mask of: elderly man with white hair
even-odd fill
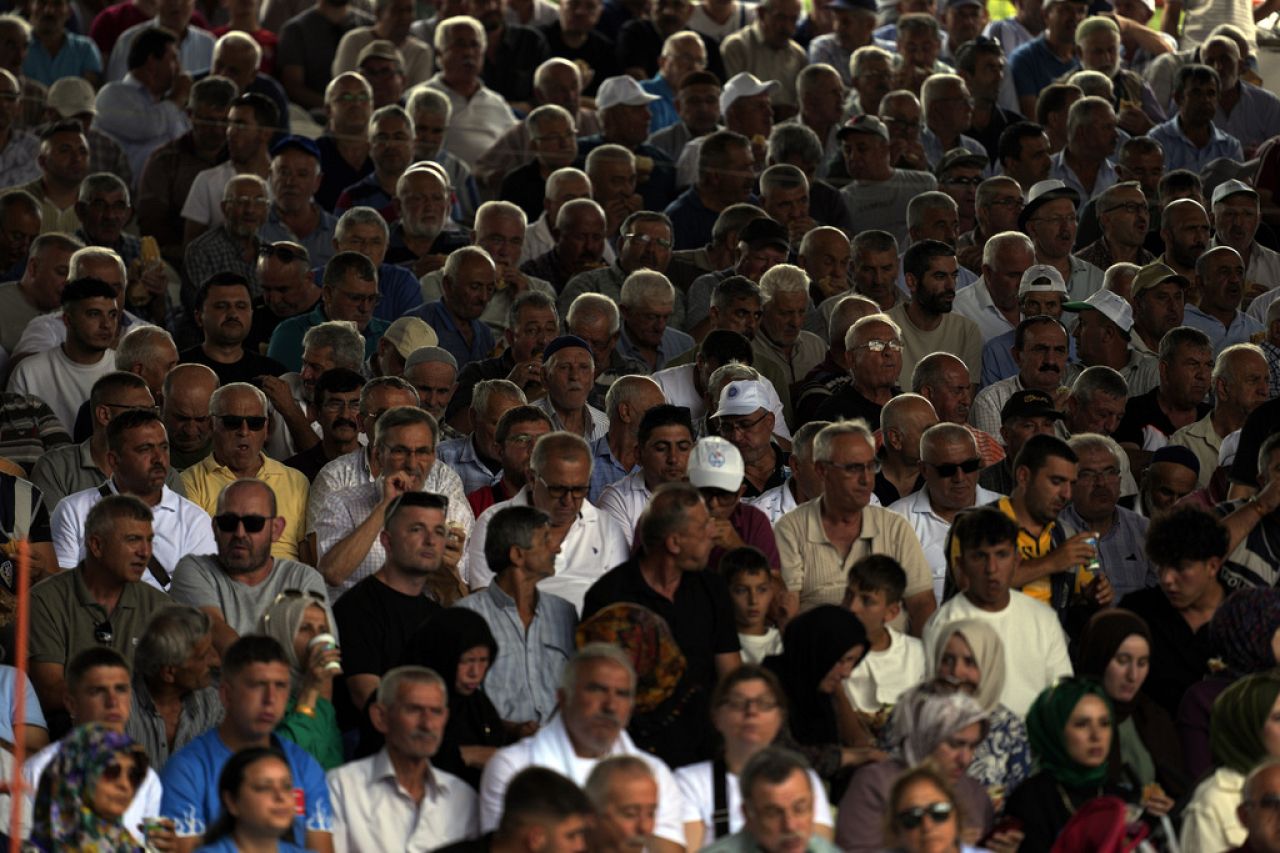
[[[406,111],[412,120],[414,133],[413,162],[418,163],[425,161],[434,162],[444,169],[454,196],[452,217],[459,222],[471,223],[480,204],[479,190],[469,165],[447,149],[444,143],[447,130],[452,120],[452,103],[444,93],[435,88],[420,86],[413,89],[406,103]]]
[[[986,148],[977,140],[962,132],[970,126],[973,112],[969,89],[963,78],[954,74],[934,74],[926,78],[921,87],[920,96],[924,127],[921,132],[921,140],[929,163],[934,169],[940,164],[944,154],[955,148],[962,148],[985,157],[989,156]]]
[[[548,179],[557,170],[570,166],[577,157],[576,137],[577,127],[572,115],[558,104],[544,104],[531,111],[522,126],[529,127],[529,143],[533,158],[516,168],[505,173],[500,179],[499,197],[517,204],[532,218],[543,212]]]
[[[1086,203],[1118,181],[1116,169],[1110,158],[1114,155],[1118,141],[1118,128],[1115,110],[1109,102],[1099,97],[1090,96],[1082,98],[1073,103],[1068,111],[1066,147],[1051,156],[1050,178],[1059,180],[1079,194],[1080,204]]]
[[[590,346],[595,366],[595,383],[587,399],[595,408],[606,409],[605,397],[615,380],[626,375],[644,375],[649,372],[644,362],[622,355],[618,347],[621,333],[621,314],[618,304],[612,299],[599,293],[583,293],[576,297],[565,315],[565,331],[570,335],[578,337]]]
[[[1004,231],[989,238],[982,250],[982,275],[972,286],[957,290],[951,311],[972,321],[978,326],[983,341],[1014,331],[1022,316],[1017,295],[1024,272],[1035,263],[1034,246],[1026,235],[1017,231]]]
[[[425,304],[405,315],[419,317],[437,330],[440,345],[452,354],[460,367],[488,357],[496,343],[492,330],[480,319],[496,290],[497,271],[494,261],[484,249],[474,246],[466,246],[453,251],[445,262],[440,282],[441,299]]]
[[[445,138],[447,148],[468,165],[472,165],[496,142],[503,132],[518,123],[510,107],[502,96],[486,87],[480,77],[487,44],[484,28],[476,18],[463,15],[444,19],[437,25],[434,37],[434,47],[440,71],[425,84],[442,92],[449,98],[453,108],[450,125]]]
[[[554,247],[555,239],[552,233],[552,227],[562,206],[570,201],[581,199],[590,199],[592,194],[592,183],[584,171],[573,167],[564,167],[552,172],[545,185],[542,212],[534,222],[527,227],[524,243],[520,250],[520,261],[521,265],[544,254]],[[613,262],[616,257],[613,247],[606,242],[601,259],[607,264]]]
[[[670,326],[676,306],[676,291],[664,274],[648,269],[639,269],[628,276],[621,288],[619,303],[622,321],[618,350],[622,356],[637,359],[652,371],[661,370],[673,358],[691,349],[694,345],[693,337]]]
[[[620,302],[624,280],[642,268],[666,275],[671,258],[674,235],[673,223],[665,213],[641,210],[627,216],[618,231],[618,258],[607,266],[581,273],[570,279],[559,296],[558,307],[562,314],[566,314],[574,299],[582,293],[599,293]],[[677,292],[671,323],[677,327],[683,327],[685,312],[683,294]]]
[[[762,313],[759,330],[752,340],[752,347],[757,359],[769,360],[780,367],[789,384],[793,385],[803,380],[810,370],[822,362],[826,354],[826,345],[820,337],[804,329],[807,317],[812,308],[809,292],[809,278],[805,271],[790,264],[779,264],[766,271],[760,278],[759,285],[761,293]]]
[[[548,280],[557,291],[562,291],[573,277],[581,273],[604,265],[604,250],[609,244],[608,217],[605,210],[596,200],[589,198],[574,198],[560,206],[555,218],[554,245],[550,250],[523,263],[520,271]]]
[[[549,415],[556,430],[562,430],[583,437],[589,444],[607,433],[609,424],[606,414],[587,402],[595,377],[595,364],[592,347],[585,340],[573,335],[562,335],[549,343],[543,353],[542,384],[547,390],[547,395],[533,403]]]

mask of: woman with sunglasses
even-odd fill
[[[1100,796],[1113,795],[1126,799],[1126,792],[1108,784],[1109,758],[1113,736],[1113,713],[1109,699],[1101,685],[1089,680],[1068,678],[1040,693],[1028,712],[1027,725],[1032,750],[1040,769],[1008,797],[1004,816],[1015,820],[1025,835],[1019,850],[1029,853],[1049,851],[1060,832],[1080,806]]]
[[[687,805],[697,813],[697,819],[685,823],[688,850],[694,850],[741,829],[744,822],[738,776],[750,757],[783,738],[787,714],[787,701],[781,684],[773,672],[758,665],[746,664],[729,673],[717,684],[710,701],[712,723],[722,739],[722,751],[718,759],[685,766],[675,771],[675,777]],[[810,778],[814,799],[814,833],[828,841],[833,835],[830,805],[818,775],[810,770]]]
[[[926,762],[932,764],[955,789],[957,796],[963,804],[966,817],[960,831],[966,841],[975,841],[990,830],[994,822],[994,811],[984,787],[965,774],[976,750],[986,734],[986,713],[974,698],[946,682],[934,681],[917,685],[902,695],[891,713],[889,738],[893,746],[893,754],[884,760],[863,767],[855,774],[838,806],[836,844],[847,853],[872,853],[883,848],[885,840],[867,828],[880,826],[889,807],[889,797],[894,781],[904,770]]]
[[[291,770],[284,754],[271,747],[254,747],[237,752],[226,763],[219,778],[219,799],[222,804],[222,813],[206,834],[199,853],[304,853],[305,848],[293,843],[295,800]]]
[[[1152,643],[1150,631],[1145,621],[1132,612],[1117,608],[1097,612],[1086,625],[1078,642],[1076,674],[1100,682],[1111,702],[1115,717],[1109,765],[1109,782],[1143,792],[1141,797],[1147,810],[1156,815],[1167,815],[1188,787],[1182,763],[1178,734],[1168,714],[1141,691],[1149,672]]]
[[[342,741],[332,700],[334,677],[341,673],[340,653],[336,645],[312,642],[317,636],[334,634],[334,617],[322,595],[310,591],[286,590],[262,613],[257,632],[271,637],[280,643],[290,661],[291,695],[286,714],[277,727],[275,733],[292,741],[312,755],[324,769],[332,769],[343,764]]]
[[[890,792],[885,834],[893,853],[987,853],[987,849],[969,846],[961,841],[961,829],[964,816],[953,790],[944,775],[927,763],[909,770],[897,778]]]
[[[122,820],[146,774],[149,764],[145,751],[128,736],[96,722],[77,727],[63,740],[56,756],[41,776],[35,800],[31,841],[34,846],[45,853],[63,853],[67,851],[90,851],[94,853],[134,853],[140,849]]]

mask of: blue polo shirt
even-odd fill
[[[1239,162],[1245,160],[1241,144],[1236,138],[1220,130],[1214,125],[1210,125],[1211,139],[1205,148],[1197,148],[1186,135],[1179,124],[1179,115],[1175,113],[1169,120],[1151,129],[1148,134],[1149,138],[1158,141],[1164,150],[1166,173],[1176,169],[1188,169],[1199,174],[1212,159],[1228,158]]]
[[[675,250],[696,249],[710,244],[713,228],[720,214],[707,208],[701,200],[695,186],[691,186],[667,206],[664,212],[672,221]]]
[[[214,728],[192,741],[172,756],[161,771],[163,790],[160,813],[175,822],[178,837],[203,836],[224,810],[219,798],[218,781],[223,767],[233,754]],[[296,744],[273,736],[272,745],[284,753],[291,770],[298,813],[294,822],[296,840],[303,841],[308,831],[331,832],[333,814],[324,772],[313,757]]]
[[[102,57],[98,47],[90,38],[67,31],[64,43],[55,56],[50,55],[39,40],[32,37],[29,43],[28,52],[22,64],[22,74],[49,87],[61,77],[79,77],[88,71],[101,75],[103,71]]]
[[[442,299],[423,305],[407,313],[406,316],[419,317],[428,323],[435,331],[439,340],[439,345],[451,354],[457,361],[459,370],[473,361],[480,361],[489,357],[495,348],[496,343],[492,332],[486,323],[476,320],[470,321],[472,333],[472,343],[468,345],[454,319],[444,306]]]
[[[1080,69],[1082,64],[1073,56],[1070,60],[1064,62],[1057,57],[1048,46],[1043,34],[1013,51],[1009,61],[1008,73],[1014,81],[1018,97],[1035,96],[1043,89],[1064,75]]]
[[[323,309],[323,301],[319,301],[311,312],[286,319],[277,326],[271,337],[268,347],[268,355],[279,362],[291,371],[300,372],[302,367],[303,339],[309,329],[328,320]],[[365,344],[365,357],[369,359],[376,351],[378,342],[391,323],[374,316],[370,321],[363,333]]]
[[[658,96],[660,100],[651,102],[649,106],[651,113],[651,121],[649,131],[651,135],[656,132],[677,123],[680,119],[674,103],[675,93],[666,79],[659,72],[654,78],[640,82],[640,86],[647,94]]]

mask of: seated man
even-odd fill
[[[704,848],[705,853],[735,853],[746,849],[785,850],[784,841],[804,842],[807,853],[829,853],[839,848],[815,833],[813,778],[809,766],[798,754],[776,747],[767,747],[754,755],[744,766],[738,779],[744,824],[743,829]],[[789,818],[781,825],[776,818],[779,811],[785,811]]]
[[[438,853],[483,853],[487,850],[500,850],[508,845],[515,850],[542,850],[552,845],[552,839],[562,839],[567,848],[573,850],[587,850],[589,830],[596,816],[592,803],[574,782],[557,772],[535,765],[519,772],[512,778],[502,798],[500,817],[496,819],[496,830],[482,840],[462,842],[440,848]]]
[[[468,502],[477,517],[494,504],[511,500],[528,484],[528,464],[533,446],[541,436],[554,430],[548,417],[536,407],[521,405],[506,411],[500,419],[494,434],[493,446],[497,453],[501,467],[501,478],[493,484],[479,488],[468,495]]]
[[[285,466],[299,471],[312,483],[327,463],[341,456],[359,449],[359,427],[357,421],[360,392],[366,380],[360,373],[345,367],[336,367],[324,371],[316,381],[312,405],[321,434],[320,440],[309,449],[300,452],[284,460]]]
[[[599,759],[618,754],[634,754],[649,765],[660,788],[659,809],[656,817],[654,850],[669,853],[683,849],[685,841],[681,810],[683,801],[670,770],[660,760],[638,750],[625,730],[634,704],[635,674],[629,657],[614,645],[590,644],[579,650],[569,663],[558,695],[562,711],[536,734],[500,750],[487,762],[480,786],[481,830],[491,830],[499,825],[504,794],[519,772],[535,764],[563,773],[582,783]]]
[[[590,443],[608,432],[608,420],[605,414],[587,402],[595,372],[594,350],[586,341],[570,333],[557,338],[548,344],[542,355],[542,383],[547,390],[546,396],[533,403],[550,415],[555,427],[581,436]]]
[[[211,452],[212,431],[209,404],[213,391],[218,387],[217,375],[205,365],[178,365],[167,373],[164,380],[161,414],[170,442],[171,463],[176,474],[204,458]],[[95,434],[98,427],[95,419]]]
[[[213,547],[212,531],[208,516],[200,506],[171,490],[166,484],[169,468],[167,435],[159,416],[153,409],[133,409],[118,414],[107,427],[108,463],[113,473],[103,485],[77,492],[60,501],[53,513],[51,523],[59,567],[72,569],[87,557],[88,515],[95,504],[114,493],[137,496],[154,514],[154,550],[144,565],[145,582],[161,590],[168,590],[172,572],[183,555],[194,552],[206,552]]]
[[[200,284],[195,304],[195,322],[202,332],[201,344],[180,353],[180,362],[203,364],[213,370],[223,385],[235,382],[254,382],[264,375],[279,376],[286,372],[284,365],[243,346],[253,324],[252,296],[249,281],[237,273],[218,273]]]
[[[185,555],[174,570],[170,593],[174,600],[198,608],[212,620],[212,632],[217,650],[222,654],[242,635],[254,633],[259,617],[281,592],[291,589],[326,596],[323,580],[313,568],[288,558],[272,556],[271,548],[283,533],[287,521],[279,515],[275,493],[265,482],[257,479],[239,479],[225,486],[218,495],[212,526],[217,551],[210,553],[196,551]]]
[[[935,670],[937,641],[948,625],[963,619],[974,619],[990,625],[1005,643],[1005,682],[999,701],[1018,715],[1023,715],[1040,692],[1073,672],[1065,636],[1054,611],[1009,587],[1019,562],[1017,522],[994,508],[979,508],[958,517],[951,530],[953,549],[957,553],[951,568],[968,588],[944,603],[927,623],[923,637],[927,671]]]
[[[261,480],[272,490],[279,505],[279,516],[286,522],[283,531],[270,548],[274,557],[297,559],[302,553],[304,534],[303,522],[308,499],[309,485],[304,475],[267,456],[262,450],[266,441],[269,410],[267,399],[261,390],[246,383],[233,383],[216,389],[210,400],[210,411],[213,422],[212,454],[183,472],[183,484],[187,495],[210,514],[218,512],[218,497],[226,486],[238,479],[253,478]],[[211,548],[194,553],[214,553]]]
[[[305,844],[310,849],[332,850],[332,809],[322,770],[316,760],[292,741],[274,735],[275,728],[284,715],[290,691],[289,663],[284,650],[275,640],[264,636],[248,636],[236,642],[223,657],[219,692],[225,711],[223,723],[190,742],[166,763],[162,776],[164,790],[160,814],[172,820],[178,828],[177,851],[191,853],[224,809],[217,782],[227,761],[238,751],[250,748],[272,748],[283,753],[290,767],[294,787],[290,801],[294,837],[306,839]]]
[[[658,787],[652,772],[643,760],[631,756],[623,755],[605,759],[597,764],[587,779],[584,789],[597,810],[597,818],[591,837],[592,849],[607,853],[620,853],[638,848],[642,849],[651,843],[658,803]]]
[[[101,500],[90,509],[85,524],[86,555],[82,563],[69,571],[61,572],[35,585],[31,591],[32,632],[30,642],[31,679],[47,715],[64,706],[64,670],[76,651],[95,646],[112,648],[130,661],[150,614],[170,603],[170,599],[158,589],[141,581],[151,557],[152,511],[139,499],[130,495],[113,495]]]
[[[175,605],[160,609],[147,624],[134,654],[133,709],[125,724],[125,732],[146,749],[152,768],[159,771],[174,753],[221,722],[225,714],[216,688],[212,686],[213,668],[221,665],[220,653],[215,649],[211,618],[195,608]]]
[[[501,460],[494,455],[496,451],[493,440],[501,418],[508,410],[527,404],[525,393],[515,383],[503,378],[487,378],[474,383],[471,390],[467,433],[461,437],[442,442],[437,456],[461,477],[464,494],[470,495],[483,488],[495,484],[503,475]],[[460,394],[455,393],[451,402],[451,409]],[[530,372],[522,368],[517,374]],[[459,381],[459,393],[463,382]]]
[[[439,301],[425,304],[408,312],[406,316],[422,318],[436,330],[442,347],[454,356],[460,368],[487,357],[496,346],[492,331],[480,318],[496,289],[496,265],[487,252],[479,247],[463,247],[452,252],[445,264],[441,286],[442,296]]]
[[[612,517],[626,534],[628,545],[632,543],[641,515],[647,508],[656,489],[662,484],[687,481],[687,468],[694,443],[693,428],[688,408],[663,403],[649,409],[641,419],[637,435],[637,453],[638,469],[604,489],[594,503]]]

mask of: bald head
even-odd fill
[[[665,396],[660,386],[648,376],[629,375],[620,378],[611,385],[606,397],[606,411],[612,428],[623,429],[633,437],[637,434],[640,422],[649,410],[666,402]]]
[[[938,422],[938,417],[931,403],[919,394],[902,394],[889,401],[881,411],[881,424],[885,455],[898,457],[905,464],[916,464],[919,460],[920,439],[924,431]]]

